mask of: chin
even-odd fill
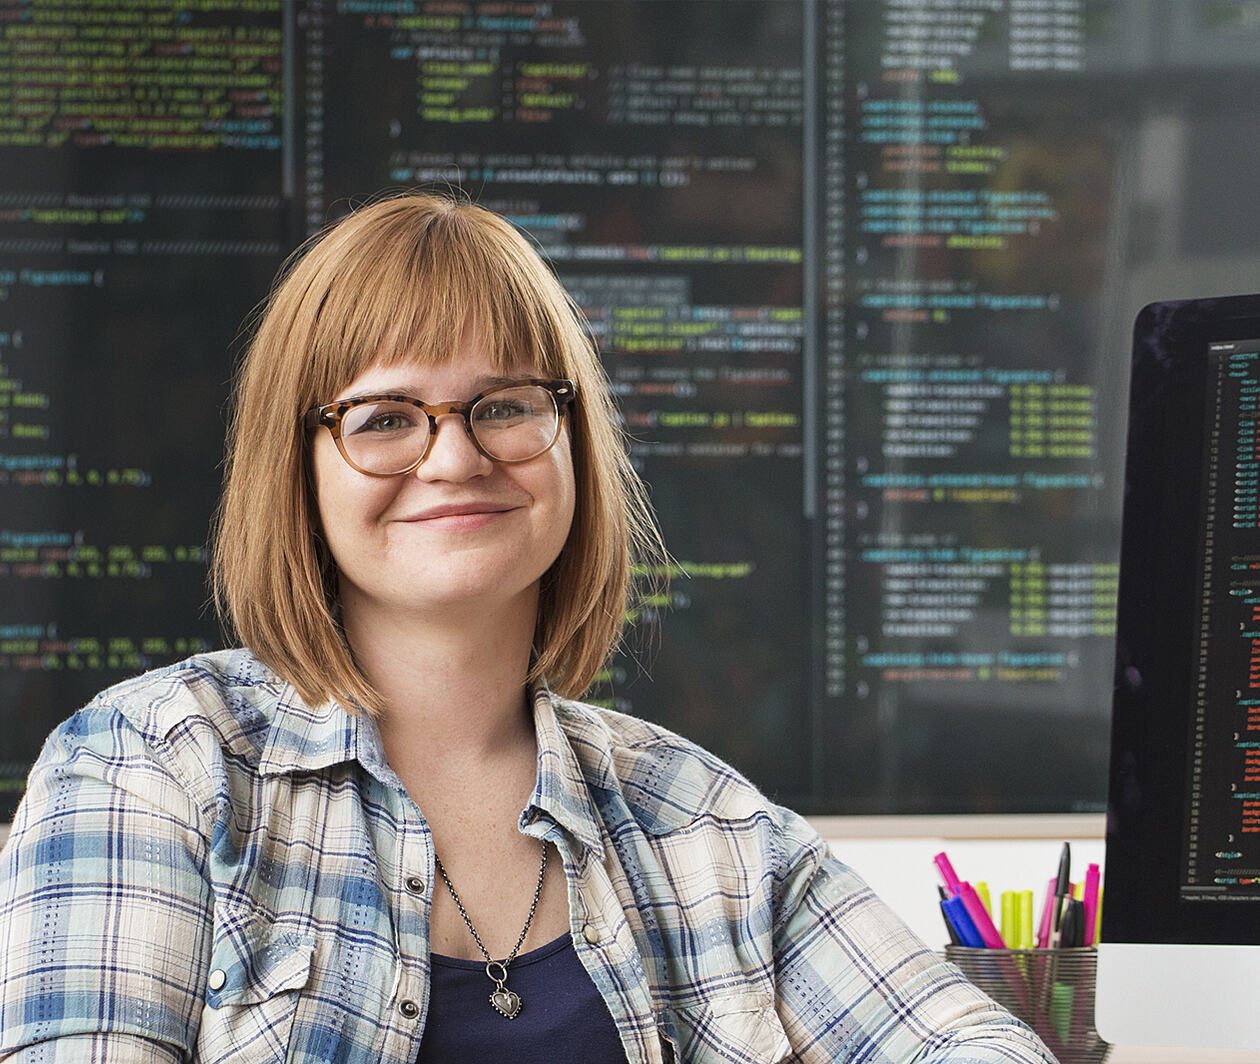
[[[418,576],[368,588],[359,587],[347,597],[355,600],[350,609],[365,616],[377,611],[413,617],[430,622],[444,615],[456,616],[474,611],[488,619],[500,611],[509,612],[522,607],[535,609],[537,600],[537,581],[513,591],[508,589],[506,579],[496,579],[483,568],[465,575],[447,570],[436,579],[432,575]]]

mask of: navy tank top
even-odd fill
[[[609,1010],[579,959],[571,937],[567,934],[515,959],[510,967],[507,987],[521,998],[521,1011],[510,1021],[494,1010],[489,999],[496,986],[486,975],[484,962],[431,955],[430,1001],[417,1064],[505,1064],[625,1064],[626,1057]]]

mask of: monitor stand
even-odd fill
[[[1111,1044],[1149,1046],[1190,1046],[1260,1049],[1260,946],[1195,944],[1110,943],[1099,943],[1094,1024],[1100,1036]]]

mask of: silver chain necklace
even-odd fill
[[[435,855],[436,866],[466,926],[486,961],[485,972],[496,988],[490,995],[489,1000],[494,1009],[509,1020],[515,1018],[521,1010],[522,1002],[518,995],[506,987],[508,966],[514,961],[532,923],[541,893],[547,860],[547,845],[544,840],[538,877],[528,916],[514,947],[506,959],[501,962],[492,960],[471,920],[442,863]]]

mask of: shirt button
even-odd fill
[[[398,1009],[402,1016],[409,1020],[415,1019],[419,1014],[419,1007],[414,1001],[407,999],[399,1002]]]
[[[425,881],[420,876],[408,876],[405,881],[405,888],[410,894],[417,895],[423,895],[425,888]]]
[[[585,939],[590,945],[597,945],[600,940],[600,935],[598,929],[593,925],[588,923],[583,926],[582,932]]]
[[[216,968],[209,973],[208,980],[208,986],[213,991],[221,990],[225,986],[227,979],[225,971],[221,969]]]

